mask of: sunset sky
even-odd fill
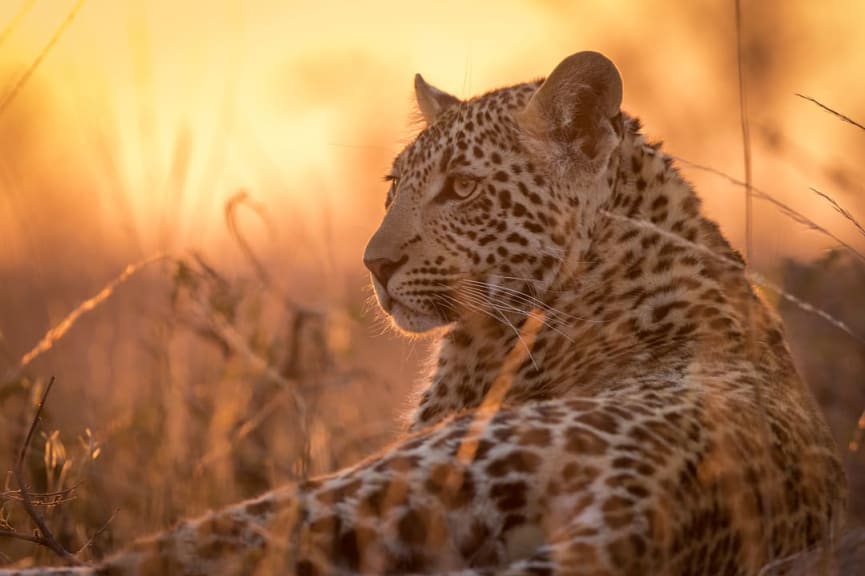
[[[356,266],[365,240],[381,216],[384,188],[380,181],[390,159],[413,134],[412,76],[419,71],[431,82],[461,97],[547,74],[561,58],[582,48],[603,51],[617,63],[625,80],[625,109],[640,115],[650,136],[666,141],[667,151],[742,177],[733,2],[610,2],[522,1],[413,3],[401,1],[345,2],[118,0],[88,0],[0,119],[0,264],[13,267],[37,261],[59,245],[78,254],[111,249],[130,256],[165,249],[212,248],[224,240],[223,203],[240,188],[265,205],[277,225],[281,255],[288,266],[319,258],[329,244],[338,244],[334,259]],[[743,3],[755,183],[800,208],[853,242],[861,241],[807,186],[821,187],[852,209],[863,209],[861,169],[854,167],[864,148],[864,136],[793,95],[796,91],[811,95],[852,116],[865,116],[860,1],[817,3],[804,1]],[[78,0],[8,0],[1,3],[0,95],[10,89],[38,56]],[[758,203],[756,257],[769,260],[790,252],[814,255],[827,244]],[[738,244],[741,238],[742,193],[713,176],[685,170],[698,185],[710,211]],[[860,178],[844,190],[828,176],[840,169]],[[768,134],[775,134],[775,149],[766,145]]]
[[[328,368],[296,386],[321,413],[312,422],[310,441],[317,473],[353,462],[393,437],[412,405],[432,341],[398,335],[379,311],[361,260],[365,244],[383,217],[390,161],[419,132],[412,79],[419,71],[428,82],[461,98],[547,75],[563,58],[582,49],[603,52],[619,67],[624,85],[624,111],[639,117],[650,140],[663,140],[665,152],[741,179],[744,175],[734,0],[315,0],[0,0],[0,375],[17,375],[0,383],[0,454],[15,454],[42,384],[58,377],[39,432],[57,429],[71,452],[90,431],[104,449],[82,489],[75,540],[84,543],[123,505],[95,554],[105,553],[189,514],[251,494],[253,485],[228,479],[235,471],[274,483],[289,478],[302,447],[298,410],[261,370],[289,374],[295,359]],[[865,254],[865,236],[808,188],[819,188],[865,223],[865,133],[795,95],[805,93],[865,124],[865,0],[741,0],[743,57],[755,186],[792,206]],[[813,262],[837,244],[755,199],[752,269],[809,304],[825,309],[863,335],[861,263]],[[819,316],[775,305],[786,318],[795,358],[824,401],[837,436],[846,445],[862,407],[862,343]],[[745,193],[720,176],[679,164],[727,238],[744,251]],[[226,203],[242,191],[251,201],[237,210],[239,227],[261,266],[252,265],[226,224]],[[190,482],[190,465],[227,446],[217,463]],[[211,325],[230,326],[238,333],[231,347]],[[277,389],[285,404],[259,419],[271,402]],[[240,436],[252,420],[265,425],[245,439]],[[150,261],[111,284],[128,265]]]

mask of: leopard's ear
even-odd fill
[[[536,91],[524,109],[517,115],[518,123],[534,148],[542,147],[553,162],[560,164],[595,164],[608,158],[616,139],[611,121],[619,115],[622,96],[622,80],[614,64],[599,52],[585,51],[571,55],[561,62]]]
[[[458,98],[436,88],[427,83],[420,74],[416,74],[414,80],[415,92],[418,106],[423,117],[427,125],[432,125],[442,112],[460,102]]]

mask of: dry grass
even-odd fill
[[[854,120],[848,116],[824,104],[812,97],[797,93],[796,96],[811,102],[823,109],[842,121],[865,131],[865,125],[862,124]]]
[[[52,503],[47,516],[67,549],[82,549],[84,558],[99,556],[145,532],[201,509],[221,505],[285,482],[352,462],[386,440],[390,434],[369,427],[367,422],[335,417],[329,410],[344,403],[347,396],[370,398],[367,374],[337,360],[330,346],[328,316],[335,311],[315,313],[297,307],[270,283],[270,275],[242,233],[233,214],[246,197],[236,195],[226,207],[227,221],[250,263],[252,276],[228,277],[199,256],[182,258],[158,255],[128,267],[93,296],[82,301],[30,351],[20,359],[4,389],[39,392],[38,382],[25,374],[37,356],[61,345],[86,311],[92,313],[118,295],[118,288],[154,262],[170,262],[171,280],[166,287],[171,308],[162,332],[184,331],[216,371],[201,367],[203,374],[190,380],[208,380],[205,391],[181,381],[158,392],[161,397],[138,405],[133,413],[118,420],[100,423],[103,444],[113,446],[115,458],[60,482],[59,491],[79,485],[77,502]],[[845,310],[828,312],[815,304],[822,299],[813,293],[795,296],[802,282],[794,279],[779,287],[751,271],[752,279],[777,292],[807,319],[818,317],[856,339],[860,353],[865,344],[861,334],[865,324],[847,325]],[[48,454],[57,454],[58,434],[47,433],[41,459],[30,464],[35,477],[51,478],[70,456],[48,465]],[[40,563],[51,560],[37,550],[17,547],[13,552]],[[156,349],[153,361],[169,363],[161,372],[172,381],[170,352]],[[15,503],[7,498],[10,526],[25,527],[28,521],[12,509]],[[865,286],[865,279],[854,275],[845,289],[855,292]],[[837,269],[826,273],[829,285],[845,286]],[[131,488],[118,468],[138,475],[140,482]],[[274,330],[265,319],[278,311],[282,328]],[[183,437],[191,446],[178,450],[169,444]],[[673,240],[705,253],[706,249],[675,236]],[[116,505],[120,507],[117,523],[105,524]],[[340,446],[341,436],[352,435],[357,442]],[[148,462],[151,473],[140,476],[140,462]],[[841,256],[839,260],[860,269],[858,262]],[[219,398],[234,397],[234,405],[226,406]],[[632,221],[634,226],[653,226],[650,222]],[[738,262],[723,260],[732,267],[743,268]],[[194,363],[197,359],[187,356],[181,362]],[[153,502],[158,502],[157,515],[152,513]],[[145,519],[130,525],[129,518]],[[824,338],[836,340],[831,330]],[[337,397],[324,399],[335,391]]]
[[[822,235],[828,238],[854,256],[865,265],[865,255],[856,247],[840,238],[837,234],[803,214],[764,190],[750,186],[752,194],[757,198],[770,204],[782,214],[794,222]],[[677,161],[689,167],[716,175],[726,180],[737,187],[747,187],[746,183],[717,169],[690,161],[684,158],[673,156]]]
[[[80,317],[92,311],[111,296],[117,288],[137,273],[151,264],[164,260],[168,256],[161,254],[156,254],[137,263],[129,264],[121,273],[102,288],[98,293],[82,302],[67,315],[57,325],[50,329],[36,345],[22,356],[15,366],[6,372],[3,377],[2,381],[13,381],[21,377],[22,372],[38,357],[52,348],[73,327]]]
[[[57,325],[10,372],[2,387],[5,411],[22,402],[10,403],[10,397],[31,397],[40,390],[40,381],[27,375],[39,355],[63,344],[63,339],[75,331],[76,319],[108,303],[120,284],[152,262],[169,260],[174,270],[169,288],[171,317],[156,321],[163,335],[175,333],[195,355],[177,359],[169,349],[152,349],[154,366],[171,381],[170,372],[198,365],[199,374],[153,390],[111,420],[94,423],[100,438],[100,458],[86,467],[75,464],[77,459],[54,430],[52,412],[66,410],[57,399],[42,423],[44,443],[27,462],[37,490],[45,490],[60,468],[77,470],[77,474],[66,473],[54,490],[75,488],[73,501],[52,501],[46,510],[46,520],[66,550],[83,549],[83,559],[101,556],[113,548],[189,514],[248,497],[272,487],[351,463],[391,437],[385,414],[367,421],[363,412],[340,404],[346,395],[382,401],[388,390],[367,389],[370,376],[362,369],[346,364],[332,347],[328,332],[337,329],[326,315],[311,315],[290,307],[258,283],[245,278],[228,279],[199,257],[190,259],[158,257],[131,266],[92,297],[85,300]],[[3,499],[4,518],[9,528],[27,534],[29,520],[9,492]],[[9,559],[17,556],[41,563],[53,561],[42,551],[15,544],[4,548]],[[265,318],[280,315],[280,327],[269,326]],[[109,527],[100,529],[118,507],[118,518]]]
[[[101,262],[87,283],[87,298],[71,288],[65,295],[59,321],[22,355],[7,351],[0,382],[0,453],[10,453],[19,444],[50,373],[59,376],[59,386],[45,412],[37,442],[23,464],[36,489],[66,493],[75,486],[76,500],[53,501],[43,512],[58,541],[69,550],[81,549],[84,561],[102,557],[141,535],[165,527],[180,518],[250,496],[283,483],[351,464],[395,437],[396,416],[405,409],[415,358],[400,371],[395,360],[411,350],[391,338],[370,339],[374,317],[362,315],[364,278],[345,274],[349,298],[318,308],[304,305],[304,289],[296,287],[311,270],[295,269],[285,281],[286,266],[259,253],[241,227],[242,209],[252,209],[269,238],[271,214],[247,193],[237,193],[225,206],[225,223],[243,258],[240,266],[189,254],[158,255],[131,265],[107,284],[93,279],[114,276],[117,267]],[[838,442],[852,448],[847,462],[853,485],[852,523],[865,523],[865,471],[859,450],[865,425],[865,395],[860,382],[865,370],[865,323],[860,296],[865,293],[864,256],[855,244],[751,183],[748,120],[744,75],[739,89],[746,179],[739,180],[713,168],[680,160],[694,168],[719,174],[746,191],[747,251],[754,249],[751,224],[754,197],[844,248],[808,265],[788,261],[762,275],[749,269],[750,278],[780,295],[778,306],[788,323],[796,358],[827,412]],[[0,114],[6,111],[82,6],[78,1],[43,50],[3,95]],[[50,552],[18,542],[2,547],[5,560],[23,565],[56,561]],[[178,198],[184,192],[184,159],[190,144],[179,135],[167,178]],[[0,510],[4,522],[22,532],[34,528],[18,501],[7,493]],[[67,359],[89,354],[111,368],[94,380],[112,382],[113,388],[88,389],[92,371]],[[863,229],[853,213],[812,187],[861,233]],[[803,96],[855,127],[863,126],[813,99]],[[34,292],[25,303],[48,305],[50,299]],[[111,163],[112,141],[101,141],[106,165]],[[0,323],[7,334],[27,326]],[[0,44],[15,24],[15,18],[0,35]],[[33,317],[33,326],[46,325],[45,318]],[[123,196],[118,177],[113,193]],[[386,377],[401,383],[391,388]]]
[[[828,202],[833,208],[837,212],[843,216],[847,220],[865,237],[865,229],[852,214],[852,213],[840,206],[837,201],[830,196],[810,186],[810,190]]]
[[[86,0],[78,0],[69,11],[47,43],[28,67],[6,92],[0,100],[0,116],[4,113],[38,68],[57,43],[74,20],[83,6]],[[24,4],[19,12],[15,16],[4,31],[0,41],[0,47],[6,37],[10,34],[32,4]]]
[[[18,9],[0,33],[0,47],[2,47],[4,43],[30,11],[35,3],[36,0],[24,0],[21,4]]]

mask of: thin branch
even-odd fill
[[[38,404],[32,421],[20,450],[13,472],[19,487],[23,505],[28,514],[38,528],[39,532],[38,538],[42,541],[37,542],[50,549],[72,565],[82,565],[83,563],[57,541],[44,519],[33,504],[24,475],[24,461],[35,430],[38,423],[46,401],[55,381],[53,376],[49,381]]]
[[[17,95],[33,74],[47,55],[60,39],[83,6],[85,0],[78,0],[66,17],[37,57],[12,87],[0,101],[0,116],[7,109],[12,101]]]
[[[86,566],[77,556],[91,545],[95,539],[105,531],[118,513],[117,509],[100,529],[96,531],[78,551],[74,554],[61,545],[35,506],[54,505],[65,502],[78,485],[61,491],[31,494],[25,478],[24,467],[26,456],[49,394],[56,379],[52,376],[43,392],[21,447],[12,473],[19,487],[17,491],[7,490],[2,494],[3,498],[20,501],[37,528],[32,534],[19,532],[10,527],[4,522],[0,530],[0,537],[22,540],[48,548],[72,566]],[[48,501],[34,501],[34,496],[41,499],[60,496],[60,500]]]
[[[42,396],[38,405],[33,419],[27,433],[24,441],[19,452],[15,467],[16,470],[21,470],[23,466],[23,462],[32,440],[32,437],[39,420],[42,411],[48,395],[56,379],[52,376],[43,392]],[[22,486],[22,492],[25,490]]]
[[[110,525],[118,513],[120,509],[116,508],[112,514],[108,519],[88,540],[84,545],[80,547],[76,553],[76,557],[84,551],[91,546],[95,539],[101,535]]]
[[[796,96],[813,103],[841,120],[862,130],[865,130],[865,125],[862,124],[839,112],[822,103],[813,97],[807,96],[800,93],[795,93]]]
[[[0,537],[22,540],[42,546],[50,547],[45,539],[38,535],[19,532],[7,529],[0,529]]]
[[[71,487],[52,492],[45,492],[35,493],[31,492],[31,497],[46,500],[45,505],[53,505],[52,499],[61,498],[66,498],[72,494],[77,488],[81,486],[81,482],[78,482]],[[6,490],[0,494],[0,500],[21,501],[20,490]]]
[[[76,490],[81,484],[80,482],[68,488],[52,492],[31,493],[31,497],[36,497],[48,499],[61,497],[65,497]],[[0,494],[0,499],[4,499],[16,501],[20,500],[20,490],[7,490]]]
[[[43,507],[52,507],[69,502],[71,502],[77,499],[72,490],[74,489],[70,489],[69,494],[65,496],[53,496],[45,497],[42,493],[31,494],[31,500],[34,506]],[[4,500],[16,502],[23,502],[23,498],[20,494],[20,490],[17,490],[3,495]]]

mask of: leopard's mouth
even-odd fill
[[[447,305],[448,298],[443,295],[439,297],[433,297],[429,302],[429,310],[421,309],[417,306],[410,305],[401,299],[398,295],[394,295],[373,277],[374,290],[380,306],[384,312],[390,316],[394,324],[403,331],[414,333],[422,333],[449,324],[456,320],[457,315],[453,307]]]
[[[423,333],[448,324],[453,321],[437,311],[432,313],[419,311],[402,303],[401,301],[391,297],[389,308],[387,311],[395,325],[406,332],[417,333]]]

